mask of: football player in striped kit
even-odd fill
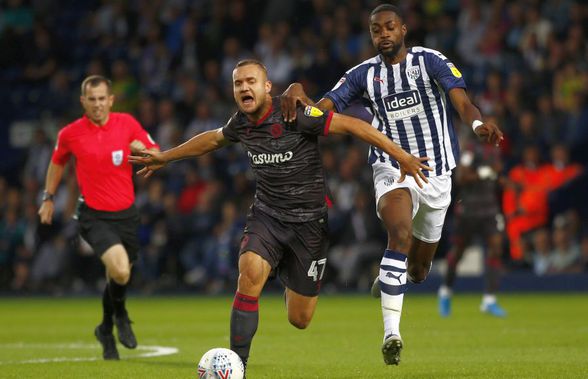
[[[394,5],[382,4],[371,12],[369,25],[372,42],[379,54],[348,70],[336,85],[315,105],[320,109],[342,111],[355,101],[362,101],[373,116],[372,125],[408,152],[418,157],[431,157],[427,164],[433,169],[427,173],[428,183],[420,189],[412,176],[400,181],[399,163],[376,147],[369,148],[369,163],[372,164],[377,212],[384,224],[388,234],[388,244],[380,264],[380,273],[372,288],[372,295],[381,298],[384,327],[383,357],[386,364],[398,364],[403,344],[399,327],[407,280],[413,283],[421,283],[427,278],[442,231],[445,215],[451,200],[451,172],[458,158],[459,148],[452,122],[452,108],[456,110],[463,122],[472,126],[476,135],[489,143],[498,145],[503,134],[493,122],[483,121],[480,112],[467,96],[465,83],[459,70],[440,52],[422,47],[406,47],[404,41],[407,29],[401,10]],[[293,83],[282,96],[282,112],[287,120],[294,119],[296,102],[314,104],[305,94],[300,83]]]

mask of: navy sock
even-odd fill
[[[258,297],[254,297],[241,294],[237,292],[234,299],[231,315],[230,326],[230,335],[231,349],[237,353],[246,366],[252,341],[257,329],[259,320],[258,303]]]

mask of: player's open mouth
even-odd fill
[[[389,41],[384,41],[386,42],[381,42],[379,45],[380,48],[389,48],[393,46],[393,43]]]
[[[254,101],[253,97],[249,95],[244,95],[241,100],[244,105],[251,105],[255,102]]]

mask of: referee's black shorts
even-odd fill
[[[288,288],[299,294],[310,297],[317,296],[320,290],[327,259],[328,235],[327,215],[319,219],[305,222],[285,222],[271,216],[252,206],[247,216],[247,220],[240,248],[240,255],[250,250],[265,259],[276,272],[282,283]]]
[[[115,212],[101,211],[93,209],[82,203],[79,208],[78,213],[78,218],[81,237],[90,244],[96,254],[101,256],[111,247],[117,244],[122,244],[126,251],[130,262],[136,261],[138,257],[139,245],[138,235],[139,217],[138,211],[134,205],[127,209]]]

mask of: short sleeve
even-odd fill
[[[333,112],[329,111],[324,112],[317,108],[312,106],[307,106],[297,108],[297,127],[300,132],[304,134],[317,135],[317,136],[321,135],[326,136],[328,133],[330,124],[333,116]]]
[[[71,156],[71,149],[70,151],[67,135],[67,128],[63,128],[58,134],[51,161],[55,164],[62,166],[67,163]]]
[[[355,100],[360,99],[365,91],[365,80],[361,80],[364,75],[361,75],[367,71],[367,65],[360,65],[349,70],[338,82],[331,91],[327,92],[323,97],[329,99],[334,103],[337,112],[341,112],[345,109]]]
[[[431,51],[425,54],[425,64],[430,77],[438,82],[444,90],[447,92],[453,88],[466,88],[466,85],[461,73],[453,63],[441,53],[432,49]]]
[[[155,148],[159,149],[159,145],[154,141],[150,135],[140,124],[135,118],[130,115],[127,115],[128,119],[126,121],[130,127],[132,136],[131,141],[138,140],[142,142],[148,150],[149,149]]]
[[[226,139],[232,143],[236,143],[240,142],[239,136],[237,131],[236,129],[237,123],[236,118],[237,120],[237,113],[235,113],[229,120],[222,129],[222,132],[225,138]]]

